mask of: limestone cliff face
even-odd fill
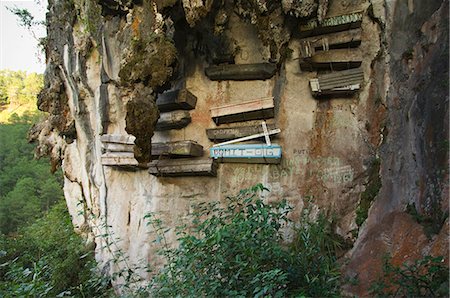
[[[106,264],[110,254],[104,247],[105,238],[99,237],[107,226],[114,237],[121,238],[120,249],[128,254],[131,262],[159,263],[143,216],[150,211],[159,213],[167,225],[174,226],[183,221],[192,203],[220,199],[243,188],[262,183],[270,189],[268,200],[287,199],[294,208],[292,219],[296,220],[306,197],[320,208],[338,216],[337,232],[355,245],[349,253],[350,265],[345,269],[348,276],[363,275],[361,258],[371,258],[367,246],[374,237],[383,242],[376,255],[395,251],[406,242],[409,236],[396,233],[396,223],[406,230],[415,227],[423,234],[421,228],[405,211],[408,204],[414,203],[418,213],[431,215],[446,208],[446,177],[448,120],[448,1],[434,1],[430,5],[415,1],[350,0],[340,1],[315,0],[281,1],[146,0],[138,1],[50,0],[48,18],[47,68],[44,89],[39,98],[39,108],[50,113],[48,119],[33,129],[33,137],[39,141],[38,154],[49,154],[55,167],[61,164],[64,174],[64,192],[74,224],[91,239],[95,239],[97,259]],[[272,142],[282,146],[281,164],[220,163],[216,177],[161,177],[150,175],[145,168],[151,158],[151,143],[193,140],[207,149],[214,144],[206,135],[206,129],[218,127],[211,117],[210,108],[273,96],[275,115],[266,121],[282,131]],[[182,129],[154,131],[159,115],[156,99],[167,89],[188,89],[197,99],[195,109],[189,111],[190,123]],[[318,58],[304,57],[303,47],[308,26],[334,26],[331,20],[360,11],[357,46],[354,40],[333,44],[333,34],[316,49]],[[314,99],[308,81],[336,69],[353,68],[357,62],[363,77],[358,92],[325,99]],[[250,64],[265,62],[276,66],[276,74],[265,80],[230,80],[214,81],[205,76],[205,68],[217,64]],[[106,134],[133,135],[135,139],[133,152],[138,165],[131,170],[103,165],[101,136]],[[426,254],[431,242],[426,237],[415,247],[417,255]],[[260,125],[259,120],[219,126]],[[364,293],[367,288],[347,289],[356,293]]]

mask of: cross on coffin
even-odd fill
[[[270,146],[271,144],[270,135],[277,134],[281,132],[281,130],[279,129],[268,130],[265,120],[264,122],[263,120],[261,124],[264,132],[260,133],[232,140],[216,144],[211,147],[217,147],[234,143],[246,141],[263,137],[265,137],[266,145]]]

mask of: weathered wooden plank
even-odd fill
[[[197,100],[197,97],[190,92],[189,90],[185,89],[180,89],[178,90],[165,92],[159,95],[156,102],[159,110],[162,112],[165,112],[177,110],[190,110],[195,108]]]
[[[138,161],[134,158],[134,154],[131,152],[109,152],[102,154],[101,158],[102,164],[102,165],[107,166],[137,166],[139,165]]]
[[[102,148],[107,151],[112,152],[133,152],[134,145],[133,144],[129,144],[111,143],[102,143]]]
[[[256,64],[228,64],[211,66],[205,69],[205,74],[212,80],[239,80],[237,81],[246,80],[265,80],[271,78],[275,74],[276,70],[276,65],[272,63],[258,63]]]
[[[360,12],[356,12],[344,15],[335,16],[327,18],[320,22],[316,19],[310,20],[306,24],[300,24],[300,37],[305,37],[318,35],[348,30],[360,27],[362,22],[363,12],[359,11]]]
[[[177,142],[156,143],[152,143],[152,156],[156,157],[162,155],[166,156],[179,157],[199,157],[203,155],[203,146],[202,146],[194,141],[175,141]]]
[[[360,89],[362,83],[364,79],[364,75],[361,68],[355,68],[357,69],[343,70],[345,71],[334,72],[327,74],[319,75],[318,78],[310,80],[310,84],[311,90],[313,95],[317,97],[329,95],[339,95],[352,94]]]
[[[334,49],[353,48],[358,47],[361,43],[361,28],[330,34],[328,34],[306,38],[300,41],[300,54],[301,58],[308,58],[314,56],[315,53],[319,51],[326,51]]]
[[[206,131],[207,135],[210,140],[219,142],[224,141],[235,139],[260,133],[264,132],[261,125],[255,125],[253,126],[243,126],[227,128],[221,128],[207,129]],[[275,124],[268,124],[267,126],[269,130],[275,129]]]
[[[220,162],[247,163],[254,163],[275,164],[280,163],[282,151],[281,146],[277,145],[248,144],[242,145],[237,145],[233,144],[210,148],[210,157],[216,159]]]
[[[211,109],[211,116],[216,124],[228,123],[261,119],[266,119],[274,117],[274,106],[273,97],[260,99],[248,101],[216,107]]]
[[[178,110],[176,111],[168,112],[159,114],[161,115],[156,125],[156,130],[159,131],[174,129],[179,129],[184,127],[188,125],[191,121],[191,119],[189,111]]]
[[[149,173],[156,176],[165,177],[193,176],[216,176],[217,172],[217,163],[215,160],[207,158],[182,158],[178,159],[172,159],[156,160],[152,161],[149,165]]]
[[[360,66],[362,62],[362,54],[360,50],[356,48],[357,49],[338,49],[326,51],[322,51],[318,52],[310,58],[302,59],[300,63],[300,66],[303,71],[330,70],[343,70],[352,68],[356,68]]]
[[[103,143],[110,143],[129,144],[134,144],[135,138],[133,135],[112,134],[105,134],[100,136],[100,138]]]

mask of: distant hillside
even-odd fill
[[[43,74],[29,73],[22,71],[0,70],[0,123],[6,123],[10,122],[10,118],[14,113],[18,116],[23,116],[25,113],[30,114],[38,113],[36,104],[37,96],[43,86]]]

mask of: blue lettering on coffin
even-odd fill
[[[246,145],[227,145],[215,147],[210,148],[210,157],[223,161],[238,162],[259,162],[263,163],[267,162],[271,163],[281,158],[281,154],[282,150],[280,145],[270,145],[248,144]]]

